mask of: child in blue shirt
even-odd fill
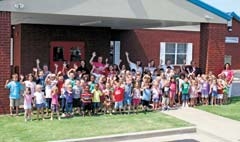
[[[23,91],[23,87],[21,83],[18,80],[18,74],[13,74],[12,77],[12,81],[9,82],[9,80],[6,81],[5,88],[9,89],[10,91],[9,97],[10,101],[10,113],[11,117],[13,114],[13,110],[15,106],[16,108],[16,115],[18,115],[18,111],[19,103],[20,99],[21,91]]]

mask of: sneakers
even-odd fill
[[[27,119],[25,117],[25,122],[27,122]]]
[[[60,116],[59,118],[58,116],[58,120],[61,120]]]
[[[50,119],[51,120],[53,120],[52,116]]]
[[[66,117],[65,113],[64,113],[60,116],[62,117]]]

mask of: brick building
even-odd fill
[[[82,0],[75,1],[53,0],[48,2],[35,0],[30,1],[26,0],[17,1],[11,0],[2,0],[0,3],[0,62],[1,66],[0,71],[0,109],[0,113],[7,113],[9,103],[7,90],[3,88],[5,80],[9,79],[11,72],[16,72],[25,74],[30,72],[35,65],[35,61],[38,57],[41,61],[41,65],[46,64],[52,68],[53,63],[61,64],[65,61],[76,62],[81,58],[88,61],[93,51],[94,51],[106,58],[110,58],[112,63],[118,63],[120,57],[126,64],[124,52],[127,51],[131,54],[131,60],[141,59],[145,66],[148,60],[153,59],[158,64],[161,58],[164,62],[170,59],[174,65],[181,65],[183,60],[186,59],[188,65],[192,59],[206,72],[211,71],[218,73],[223,67],[224,62],[231,62],[233,68],[236,69],[240,68],[238,54],[240,51],[239,47],[240,27],[240,18],[234,13],[225,13],[217,9],[198,0],[189,0],[183,1],[175,0],[171,1],[167,0],[156,1],[144,0],[135,0],[134,2],[127,0],[102,0],[97,2],[93,0],[84,1]],[[61,60],[56,60],[54,56],[61,51],[63,52],[63,56]],[[188,26],[184,28],[178,28],[182,26]]]

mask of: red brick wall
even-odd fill
[[[122,31],[114,30],[112,33],[112,40],[120,40],[121,42],[121,57],[126,64],[125,50],[126,51],[128,51],[131,55],[131,60],[135,61],[140,58],[143,63],[143,67],[147,64],[148,60],[154,59],[157,65],[159,64],[160,52],[160,42],[176,42],[193,43],[193,59],[196,63],[197,65],[199,64],[200,36],[199,32],[178,31],[156,30],[142,30],[126,31]]]
[[[15,33],[18,33],[18,38],[14,39],[16,41],[15,54],[16,59],[15,60],[16,65],[21,65],[20,68],[21,73],[25,74],[31,72],[34,65],[35,67],[35,61],[38,57],[41,61],[41,66],[44,64],[49,64],[50,48],[50,41],[84,41],[86,46],[85,48],[86,56],[86,61],[88,62],[90,58],[93,51],[96,51],[97,55],[102,55],[104,58],[109,56],[109,52],[111,31],[110,28],[102,28],[86,27],[68,26],[46,25],[39,25],[24,24],[16,26]]]
[[[225,39],[226,31],[227,29],[225,24],[212,24],[204,23],[202,24],[201,25],[201,31],[200,36],[201,40],[200,47],[201,45],[200,56],[200,60],[201,62],[200,66],[204,69],[206,73],[210,71],[212,71],[216,74],[221,73],[219,72],[223,69],[225,50]]]
[[[240,51],[240,40],[239,43],[226,43],[226,47],[225,51],[226,53],[224,54],[229,55],[233,56],[232,57],[231,63],[231,67],[234,69],[240,69],[240,57],[239,59]],[[234,19],[233,18],[232,25],[232,31],[228,32],[227,30],[226,35],[226,36],[233,37],[239,37],[240,39],[240,22]]]
[[[8,90],[4,88],[5,82],[10,76],[10,47],[11,29],[11,13],[9,12],[1,12],[0,10],[0,71],[1,75],[0,80],[0,114],[4,114],[8,112],[9,111],[9,107]]]

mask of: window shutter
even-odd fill
[[[160,62],[162,59],[162,64],[165,64],[165,51],[166,43],[164,42],[160,42]]]
[[[192,51],[193,46],[192,43],[188,43],[187,46],[187,53],[186,60],[186,64],[190,64],[192,60],[193,49]]]

